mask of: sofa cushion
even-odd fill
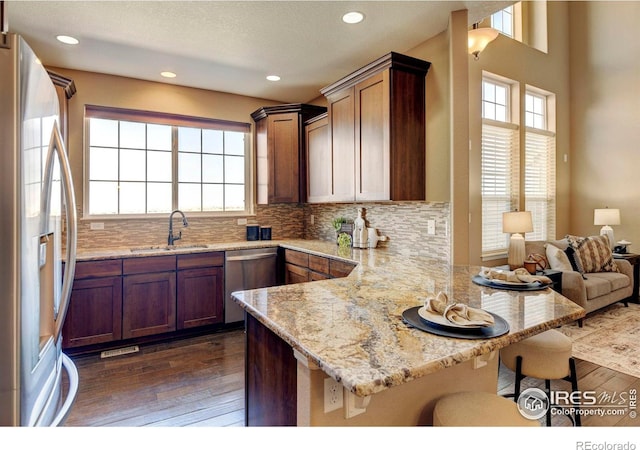
[[[570,245],[575,251],[580,260],[582,268],[586,273],[603,272],[618,272],[618,268],[613,258],[609,243],[608,236],[596,236],[582,237],[567,235],[566,237]]]
[[[630,285],[631,281],[628,276],[621,273],[611,272],[601,272],[599,273],[592,273],[588,275],[588,278],[602,279],[607,281],[610,285],[610,290],[613,291],[624,288]]]
[[[586,290],[586,294],[587,300],[589,300],[605,295],[609,294],[612,290],[611,283],[606,279],[589,274],[584,280],[584,285]]]
[[[545,248],[547,259],[550,265],[551,269],[555,270],[564,271],[569,271],[574,270],[565,252],[551,243],[545,244]]]

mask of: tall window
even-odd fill
[[[501,33],[505,35],[514,38],[514,13],[513,6],[510,6],[491,15],[491,27],[497,30]]]
[[[555,133],[549,130],[549,117],[548,113],[549,95],[527,89],[525,96],[525,182],[524,189],[526,209],[532,213],[534,231],[527,234],[526,238],[532,240],[543,240],[555,238],[555,213],[556,205],[555,201],[556,191],[555,160],[556,151],[555,140]]]
[[[245,213],[249,209],[248,156],[249,124],[164,114],[88,106],[86,110],[88,141],[85,158],[87,165],[85,192],[85,210],[92,216],[166,214],[177,208],[185,211],[215,213]]]
[[[508,235],[502,232],[502,213],[518,209],[519,185],[519,152],[518,125],[511,123],[511,107],[510,102],[512,85],[486,77],[483,81],[482,96],[482,165],[481,184],[482,206],[482,255],[488,257],[505,252],[508,246]]]

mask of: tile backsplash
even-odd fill
[[[427,256],[450,261],[451,250],[450,227],[450,205],[446,203],[406,202],[376,202],[370,203],[302,204],[258,205],[255,216],[247,217],[248,224],[257,224],[272,227],[272,239],[315,239],[335,241],[335,231],[330,224],[335,217],[344,217],[352,220],[356,218],[358,206],[364,208],[367,226],[377,228],[379,234],[388,237],[388,241],[378,243],[379,247],[385,247],[399,254]],[[104,230],[91,230],[91,220],[79,220],[78,225],[78,250],[83,250],[155,246],[166,245],[168,232],[168,214],[167,217],[152,219],[131,219],[96,221],[104,224]],[[191,216],[187,213],[189,227],[183,230],[179,218],[174,217],[174,232],[182,230],[182,238],[177,244],[182,245],[242,241],[246,240],[246,226],[237,224],[238,217],[221,218]],[[427,233],[427,220],[435,220],[435,236]]]
[[[362,206],[367,227],[373,227],[378,229],[378,234],[389,237],[387,241],[378,243],[378,247],[386,247],[397,253],[412,256],[427,256],[450,261],[451,250],[449,210],[449,203],[405,202],[386,202],[368,203],[305,204],[305,222],[304,239],[335,240],[335,231],[331,225],[333,218],[342,217],[352,220],[357,217],[357,209]],[[435,235],[427,234],[427,220],[435,220]],[[310,223],[313,215],[313,224]]]

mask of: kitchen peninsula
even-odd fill
[[[436,400],[445,393],[466,390],[496,392],[498,375],[498,350],[517,341],[583,317],[585,310],[549,288],[536,291],[507,291],[475,285],[470,279],[480,271],[479,267],[451,266],[441,260],[392,254],[384,249],[353,250],[342,256],[334,243],[312,241],[280,242],[282,247],[318,255],[355,261],[359,265],[346,277],[233,293],[234,298],[246,311],[247,352],[246,357],[246,425],[351,426],[380,426],[429,425],[432,421],[432,410]],[[472,340],[437,336],[411,327],[403,321],[402,314],[406,309],[423,304],[426,296],[442,291],[456,301],[493,312],[506,320],[510,329],[508,333],[491,339]],[[325,413],[325,382],[330,377],[343,387],[343,405]]]

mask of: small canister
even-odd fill
[[[263,240],[271,240],[272,238],[272,228],[269,226],[263,226],[265,227],[260,227],[260,239]]]
[[[256,241],[260,239],[260,229],[259,225],[247,225],[246,228],[246,240],[249,241]]]

